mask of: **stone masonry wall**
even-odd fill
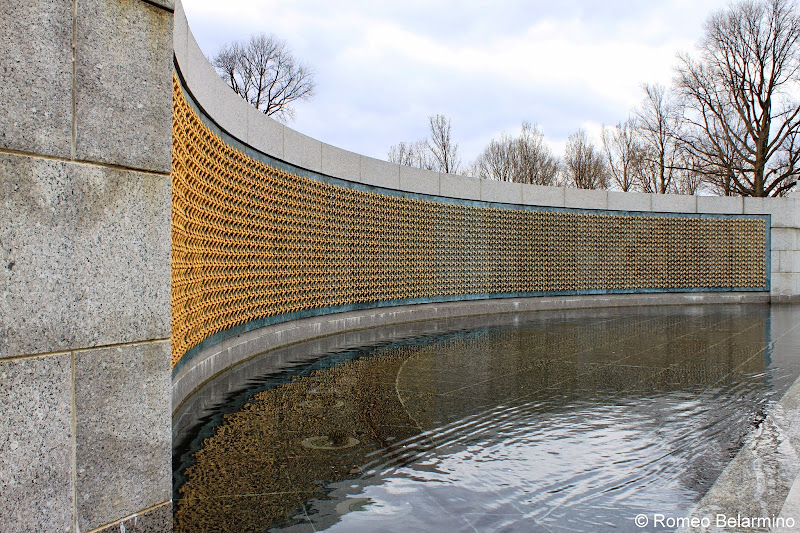
[[[138,532],[171,530],[170,360],[169,290],[172,40],[173,0],[3,0],[0,4],[0,326],[0,531],[116,531],[136,524]]]

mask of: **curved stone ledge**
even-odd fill
[[[262,353],[293,344],[344,332],[414,322],[492,314],[581,309],[676,305],[770,303],[770,294],[765,292],[740,292],[721,293],[706,293],[632,294],[495,299],[410,305],[338,313],[274,324],[228,338],[201,351],[179,368],[172,381],[172,405],[174,414],[188,396],[202,385],[219,374]]]

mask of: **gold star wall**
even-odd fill
[[[209,337],[253,321],[357,307],[481,297],[576,293],[714,290],[768,290],[767,251],[767,221],[764,217],[679,215],[574,211],[441,199],[353,185],[303,171],[289,172],[246,154],[209,128],[189,103],[176,76],[174,84],[172,195],[172,366],[188,351]]]

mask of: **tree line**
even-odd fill
[[[602,128],[602,145],[596,146],[582,128],[568,136],[563,156],[556,158],[545,142],[539,126],[524,121],[518,136],[503,134],[497,139],[492,139],[474,161],[464,166],[458,154],[458,144],[451,138],[451,119],[437,114],[429,118],[429,138],[390,147],[388,161],[448,173],[462,173],[486,179],[544,185],[564,185],[587,189],[614,189],[652,193],[695,194],[702,190],[724,196],[782,196],[796,184],[800,167],[800,105],[795,97],[800,94],[800,16],[793,0],[743,0],[708,17],[696,56],[679,54],[672,86],[644,85],[642,101],[623,122]]]

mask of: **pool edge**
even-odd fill
[[[204,384],[221,373],[263,352],[339,333],[389,325],[438,319],[520,312],[532,312],[554,310],[675,305],[732,304],[770,303],[770,294],[766,292],[723,292],[704,293],[615,294],[494,299],[408,305],[351,311],[305,318],[266,326],[230,337],[197,353],[188,364],[181,367],[172,377],[172,414],[176,413],[187,398]]]

